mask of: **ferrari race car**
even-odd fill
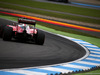
[[[0,36],[2,36],[3,40],[8,41],[12,39],[12,38],[22,41],[31,41],[37,43],[35,44],[43,45],[44,44],[45,36],[44,32],[39,30],[40,29],[36,29],[35,26],[36,22],[37,21],[28,19],[20,18],[18,19],[18,23],[13,23],[13,25],[6,25],[3,29],[1,25],[0,30]]]

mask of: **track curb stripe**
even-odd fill
[[[88,70],[98,67],[100,67],[100,62],[99,64],[100,60],[100,57],[97,56],[100,54],[100,48],[96,46],[91,44],[91,43],[86,42],[82,40],[69,37],[58,34],[55,35],[57,35],[64,38],[71,40],[77,43],[78,43],[83,46],[90,51],[90,56],[89,54],[86,58],[75,61],[68,63],[62,63],[58,65],[52,66],[47,67],[49,66],[45,66],[41,68],[42,67],[35,68],[21,69],[12,69],[0,70],[0,75],[9,75],[7,74],[11,73],[10,75],[13,73],[13,75],[24,75],[22,74],[27,75],[52,75],[50,74],[54,75],[59,74],[72,72],[73,74],[73,72],[82,71]],[[17,15],[13,14],[13,16],[24,17],[25,17],[25,15],[15,14]],[[39,19],[41,18],[37,18],[35,19],[40,20],[44,22],[48,22],[47,21],[48,20]],[[74,65],[73,67],[69,67],[66,65]],[[27,16],[28,18],[32,18],[33,17]],[[83,28],[78,27],[81,29]],[[50,23],[52,22],[48,21]],[[57,22],[54,23],[57,24]],[[78,67],[82,66],[81,67],[81,68]],[[10,15],[12,14],[11,12]],[[91,55],[92,52],[92,57]],[[100,33],[100,30],[99,31]]]
[[[81,26],[71,24],[59,22],[45,19],[36,17],[29,16],[20,14],[12,13],[4,12],[0,11],[0,13],[9,15],[19,17],[24,17],[29,19],[33,19],[37,21],[43,22],[56,25],[61,26],[73,28],[87,31],[100,32],[100,30],[99,29],[95,29]]]
[[[69,39],[80,44],[85,46],[90,52],[89,56],[88,56],[84,59],[77,61],[79,62],[76,61],[68,63],[64,63],[59,65],[51,66],[45,66],[41,68],[41,67],[36,68],[22,69],[17,70],[19,69],[12,69],[14,70],[9,69],[0,71],[0,74],[2,75],[6,75],[8,73],[13,73],[13,75],[17,75],[15,74],[19,75],[24,74],[33,75],[31,74],[38,75],[52,75],[50,74],[54,75],[59,74],[57,75],[62,74],[66,74],[64,73],[68,74],[69,72],[73,72],[71,73],[79,71],[84,71],[92,69],[99,66],[100,68],[100,55],[99,57],[100,53],[99,54],[97,52],[99,51],[100,52],[100,48],[96,46],[82,40],[69,37],[63,36],[58,34],[58,36],[65,37],[63,38]]]

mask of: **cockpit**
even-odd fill
[[[23,29],[27,29],[28,28],[33,29],[33,26],[30,26],[26,24],[19,24],[18,26],[22,28]]]

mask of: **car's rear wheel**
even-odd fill
[[[2,37],[4,29],[5,26],[1,25],[0,26],[0,37]]]
[[[36,44],[43,45],[44,43],[45,37],[45,33],[44,35],[43,31],[37,30],[36,38],[35,42],[36,40]]]
[[[10,41],[12,38],[13,33],[13,29],[10,27],[6,26],[4,29],[3,36],[3,40],[8,41]]]

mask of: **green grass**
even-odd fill
[[[59,28],[58,26],[57,28],[54,25],[50,25],[48,24],[48,27],[47,24],[44,23],[37,22],[37,26],[36,27],[50,32],[49,32],[56,33],[56,34],[61,34],[61,35],[69,36],[69,37],[73,37],[74,38],[80,39],[86,41],[100,47],[100,38],[92,37],[87,34],[81,33],[76,31],[70,30],[69,29],[68,30],[66,28],[63,29],[62,27]],[[10,19],[10,20],[17,21],[18,18],[17,17],[8,16],[8,15],[2,15],[0,14],[0,16],[1,18]],[[64,30],[64,31],[63,31]]]
[[[98,70],[96,70],[87,72],[74,74],[72,75],[100,75],[100,69]]]
[[[49,28],[54,29],[57,31],[67,32],[68,33],[81,35],[86,36],[92,37],[96,37],[97,36],[93,36],[79,31],[72,29],[70,29],[66,27],[67,28],[59,26],[51,24],[40,22],[37,21],[37,24],[44,26]]]
[[[100,17],[100,10],[96,10],[92,9],[82,8],[70,6],[59,5],[47,3],[35,2],[34,0],[33,2],[29,0],[0,0],[1,1],[13,3],[25,5],[38,8],[53,10],[65,12],[67,12],[71,13],[84,15],[96,17]],[[44,23],[38,22],[37,21],[37,25],[36,27],[50,32],[63,35],[71,37],[78,39],[80,39],[86,41],[95,45],[99,47],[100,47],[100,39],[98,38],[92,37],[89,35],[81,33],[76,31],[74,32],[73,30],[69,30],[65,29],[63,31],[63,28],[55,26],[48,24],[48,25]],[[74,20],[86,22],[98,24],[100,24],[100,20],[91,19],[87,18],[78,17],[69,15],[58,14],[54,13],[41,11],[37,10],[33,10],[32,8],[32,10],[28,8],[25,8],[16,6],[1,4],[0,2],[0,7],[12,9],[19,10],[23,11],[21,10],[28,12],[36,13],[44,15],[57,17],[61,18]],[[100,73],[100,70],[94,70],[96,71],[92,71],[83,73],[73,74],[76,75],[89,75],[87,74],[92,75],[98,75],[96,74]],[[0,18],[3,18],[15,21],[17,21],[18,18],[17,17],[7,16],[9,15],[4,15],[0,14]],[[62,10],[65,9],[67,10]]]
[[[0,7],[11,9],[23,11],[28,12],[39,14],[44,15],[55,17],[60,18],[73,20],[85,22],[97,24],[100,24],[100,20],[92,19],[88,18],[80,17],[69,15],[61,14],[50,12],[44,11],[33,9],[31,9],[23,7],[16,6],[7,4],[4,4],[0,3]]]
[[[71,33],[61,31],[49,28],[44,26],[38,25],[37,26],[38,28],[51,32],[58,34],[61,34],[62,35],[71,37],[83,40],[98,46],[100,47],[100,38],[97,38],[88,36],[82,35]]]
[[[39,2],[30,0],[0,0],[0,1],[5,2],[16,4],[18,4],[32,7],[40,8],[45,9],[58,11],[71,13],[76,14],[84,15],[96,17],[100,17],[100,13],[99,15],[100,11],[100,10],[93,9],[85,8],[77,7],[65,5],[54,4],[50,3]]]
[[[100,39],[99,38],[89,37],[81,35],[69,33],[67,32],[62,32],[64,31],[60,30],[61,31],[53,29],[52,26],[49,28],[46,26],[41,25],[37,24],[36,27],[50,32],[57,34],[59,34],[71,37],[78,39],[80,39],[91,43],[98,46],[99,48],[100,46]],[[99,73],[100,73],[100,69],[98,70],[96,70],[88,72],[81,73],[73,74],[71,75],[89,75],[87,74],[91,75],[95,75]],[[1,15],[0,13],[0,17],[5,19],[14,20],[12,21],[17,21],[19,19],[16,17],[14,17],[6,15]],[[42,23],[41,22],[41,24],[42,24]]]
[[[76,30],[71,29],[59,26],[58,26],[51,24],[41,22],[37,21],[37,25],[38,23],[39,25],[47,27],[55,30],[65,32],[75,34],[86,36],[92,37],[96,37],[97,36],[93,36],[82,32],[80,32]],[[2,14],[1,15],[5,17],[9,15]],[[12,17],[12,18],[16,18],[17,17]],[[7,18],[11,18],[10,16]]]

